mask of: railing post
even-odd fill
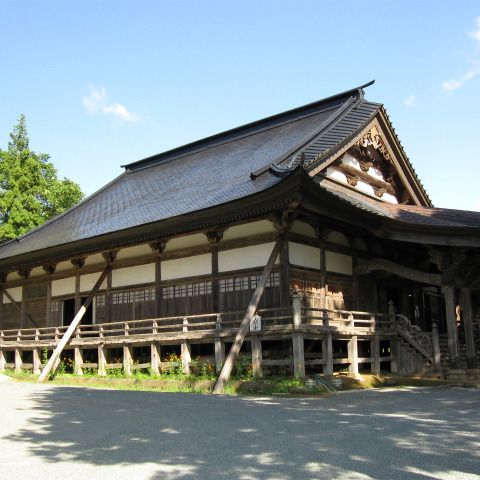
[[[123,347],[123,371],[125,375],[130,376],[132,373],[132,368],[131,370],[132,362],[132,349],[130,345],[131,344],[125,344]],[[126,321],[124,327],[124,336],[127,338],[129,335],[129,325]]]
[[[216,326],[215,343],[214,348],[215,346],[215,356],[216,372],[219,373],[222,369],[225,358],[225,347],[224,343],[221,339],[220,335],[222,328],[222,316],[217,314],[216,319]]]
[[[399,341],[396,336],[391,337],[390,340],[390,358],[391,356],[390,365],[390,369],[391,373],[395,373],[398,374],[399,372],[399,355],[400,345]]]
[[[380,359],[380,340],[379,335],[376,331],[370,341],[371,370],[372,374],[379,375],[381,370]]]
[[[326,336],[322,341],[322,355],[324,363],[323,364],[323,374],[326,376],[333,376],[333,341],[331,332],[329,331]],[[322,318],[323,328],[329,328],[329,318],[327,310],[324,309]]]
[[[293,353],[293,372],[296,377],[305,377],[305,367],[304,344],[303,335],[300,330],[301,324],[301,300],[299,295],[295,293],[292,296],[293,327],[292,339]]]
[[[185,337],[181,344],[181,348],[182,368],[184,373],[188,375],[190,372],[191,353],[190,346]],[[183,317],[183,322],[182,330],[185,334],[188,332],[188,319]]]
[[[439,336],[437,324],[434,321],[432,324],[432,350],[434,361],[435,369],[439,374],[441,371],[441,354]]]
[[[151,371],[154,375],[158,375],[160,372],[160,365],[161,361],[160,348],[156,341],[152,341],[150,345],[151,351]],[[158,325],[155,319],[152,325],[152,334],[155,335],[158,333],[158,328],[157,330]]]

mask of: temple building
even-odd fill
[[[0,368],[43,370],[42,350],[53,351],[85,301],[85,314],[61,355],[71,357],[78,375],[86,368],[97,368],[100,375],[121,363],[127,374],[135,368],[149,368],[156,374],[167,364],[169,355],[180,354],[187,373],[194,358],[212,362],[220,371],[255,292],[260,291],[240,355],[250,360],[257,375],[281,371],[300,375],[346,371],[355,376],[363,372],[432,373],[442,375],[478,375],[480,348],[480,213],[434,207],[397,137],[383,105],[366,100],[364,90],[369,84],[125,165],[122,175],[71,209],[25,235],[0,245]]]

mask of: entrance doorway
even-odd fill
[[[76,314],[75,307],[75,298],[63,300],[63,326],[69,326],[73,320]],[[93,322],[93,311],[92,304],[91,302],[85,313],[82,319],[81,323],[85,325],[91,325]],[[80,302],[83,303],[87,299],[82,297]]]

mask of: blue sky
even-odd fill
[[[123,171],[119,166],[191,141],[328,96],[376,79],[376,84],[366,90],[367,99],[385,104],[396,131],[435,206],[480,210],[480,190],[477,180],[480,126],[480,2],[447,0],[277,1],[188,1],[176,0],[30,1],[0,0],[0,57],[3,65],[0,77],[0,148],[7,148],[8,134],[21,113],[26,115],[32,150],[49,154],[61,174],[78,182],[89,195]]]

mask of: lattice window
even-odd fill
[[[186,297],[191,297],[212,294],[212,285],[210,281],[204,282],[199,282],[184,284],[175,285],[162,288],[162,299],[168,299]]]
[[[221,279],[219,283],[221,293],[230,292],[252,290],[256,288],[260,280],[261,275],[250,275],[248,276],[243,276],[224,279]],[[266,283],[266,287],[274,287],[280,285],[280,276],[279,272],[272,272],[268,278]]]
[[[58,312],[60,311],[61,303],[62,302],[56,301],[52,301],[50,304],[50,311],[53,312]]]
[[[47,297],[47,285],[46,283],[42,283],[40,284],[36,284],[26,285],[24,290],[25,296],[28,299]]]

